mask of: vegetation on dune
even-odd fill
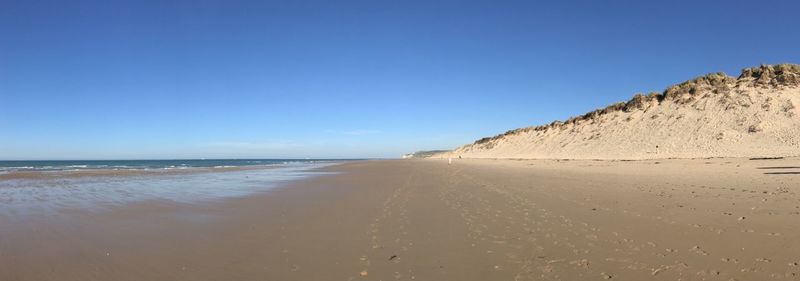
[[[678,103],[683,104],[693,101],[698,93],[705,91],[709,91],[716,94],[723,93],[727,93],[731,90],[729,86],[735,83],[736,79],[727,75],[722,72],[705,75],[670,87],[663,92],[663,100],[674,101]]]
[[[752,83],[759,85],[765,85],[778,86],[782,85],[787,86],[796,86],[800,85],[800,65],[792,64],[780,64],[776,65],[763,65],[756,67],[743,69],[741,74],[738,79],[746,81],[751,79]]]

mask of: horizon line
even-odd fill
[[[305,157],[303,158],[156,158],[148,159],[144,158],[132,159],[110,159],[112,158],[106,159],[0,159],[0,162],[23,161],[165,161],[188,160],[369,160],[392,159],[394,158],[377,157],[355,158],[309,158]]]

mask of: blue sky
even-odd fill
[[[800,34],[797,1],[292,1],[112,1],[0,1],[0,159],[282,158],[289,157],[394,157],[414,150],[451,148],[513,128],[546,123],[627,99],[637,92],[660,91],[670,85],[705,73],[723,71],[737,76],[741,68],[765,63],[800,62]]]

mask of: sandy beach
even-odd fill
[[[800,281],[800,51],[800,1],[456,1],[44,1],[0,0],[0,281],[581,281],[704,280],[727,281]]]
[[[150,200],[102,210],[66,209],[52,215],[0,216],[0,280],[606,280],[795,280],[800,272],[800,224],[800,200],[796,192],[800,182],[800,158],[767,160],[721,159],[626,161],[490,160],[459,160],[450,165],[440,160],[361,161],[322,168],[330,174],[288,183],[270,191],[237,198],[195,203]]]

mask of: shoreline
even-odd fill
[[[288,162],[280,164],[251,165],[235,166],[194,167],[141,168],[104,168],[47,170],[39,170],[7,171],[0,174],[0,180],[39,179],[52,179],[73,178],[96,177],[113,177],[146,176],[175,175],[206,173],[233,172],[240,171],[257,170],[281,168],[294,166]],[[347,161],[320,161],[316,162],[303,163],[307,165],[313,164],[320,165],[335,165]]]
[[[110,210],[121,208],[128,204],[150,201],[169,201],[193,204],[201,204],[209,201],[248,196],[257,193],[266,192],[284,183],[326,174],[320,170],[337,163],[308,163],[295,165],[244,166],[240,167],[175,169],[165,170],[96,170],[45,172],[25,172],[0,179],[0,216],[15,217],[26,217],[47,214],[57,214],[63,210],[74,209],[85,211]]]

